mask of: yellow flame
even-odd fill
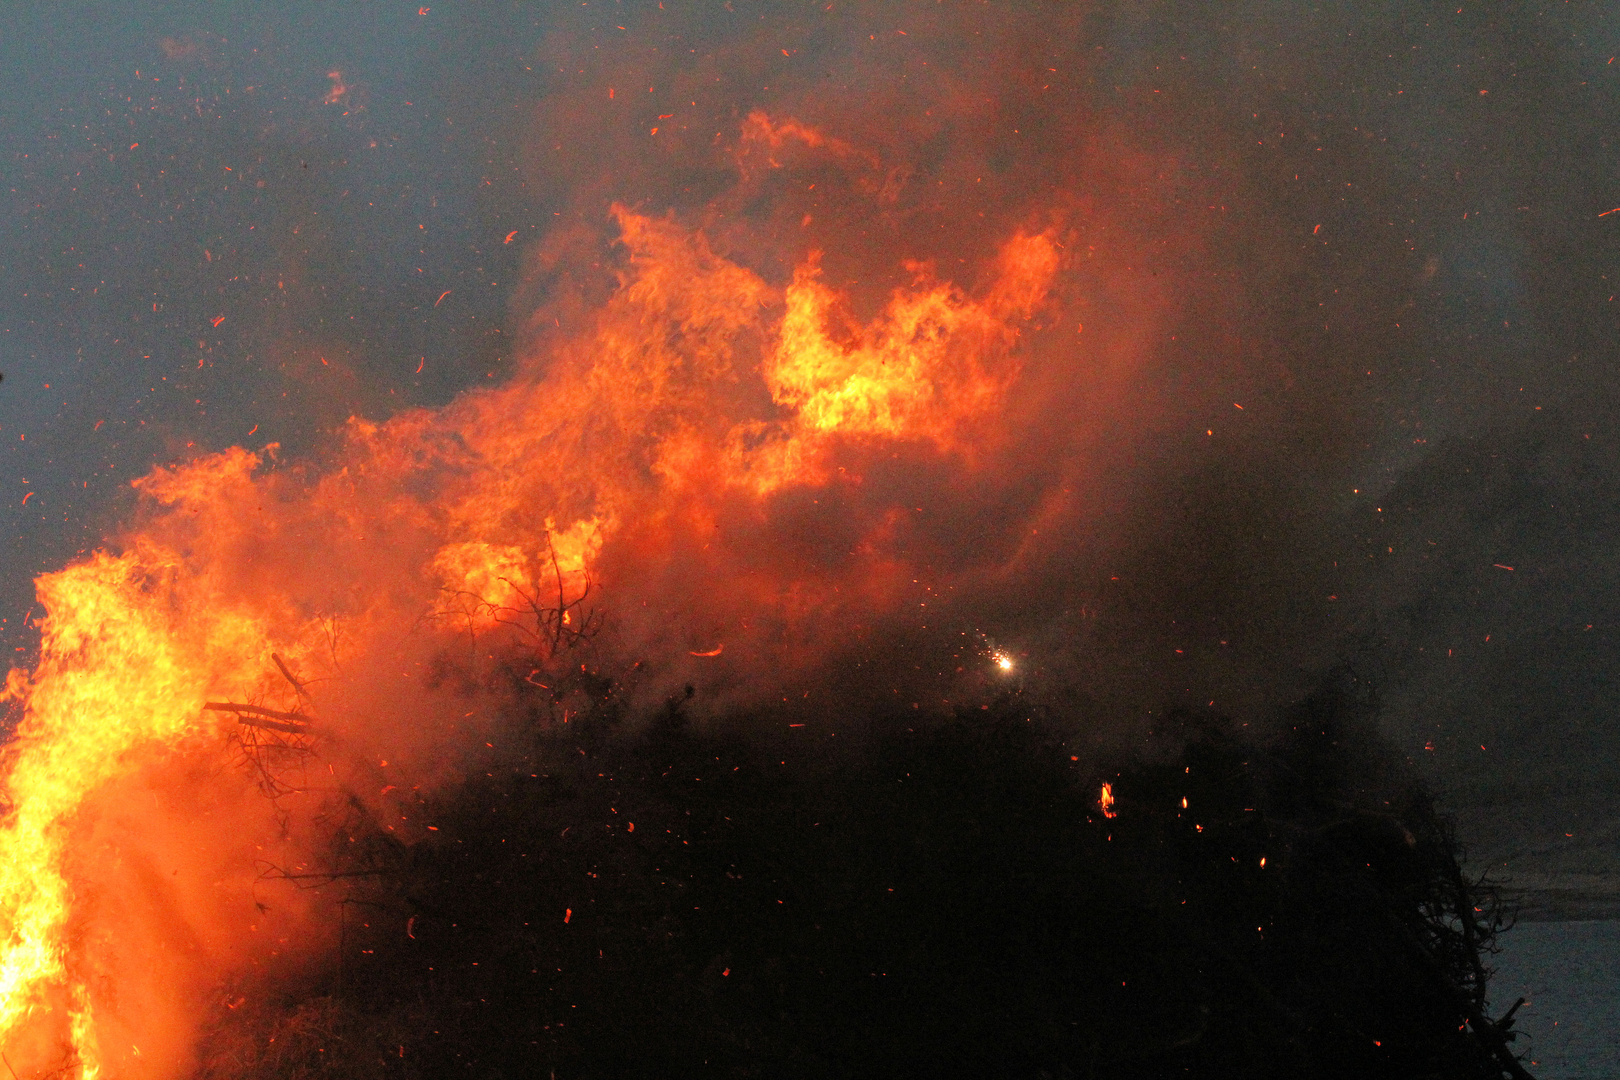
[[[90,997],[83,975],[68,968],[66,930],[75,896],[64,872],[64,860],[74,834],[75,816],[86,797],[123,770],[142,746],[170,744],[200,725],[201,707],[219,657],[251,655],[263,651],[267,627],[241,612],[194,606],[187,598],[178,557],[157,547],[139,547],[119,557],[99,551],[79,564],[40,579],[37,591],[49,614],[42,622],[41,659],[27,685],[13,672],[6,691],[24,703],[24,715],[7,755],[3,794],[11,809],[0,830],[0,1046],[31,1007],[57,994],[69,1002],[71,1036],[83,1077],[97,1075],[98,1059]]]
[[[19,1061],[17,1047],[68,1044],[80,1076],[120,1070],[129,1043],[110,1043],[94,942],[74,933],[75,920],[88,902],[70,862],[77,837],[93,825],[85,809],[97,792],[221,721],[201,709],[218,687],[239,688],[279,648],[297,669],[323,616],[339,605],[362,614],[395,602],[392,558],[410,558],[408,597],[443,590],[479,598],[486,618],[531,596],[571,627],[583,620],[567,610],[590,586],[593,565],[609,543],[654,546],[679,524],[713,534],[716,499],[756,500],[789,486],[828,484],[839,441],[903,440],[948,452],[971,450],[968,428],[994,413],[1017,374],[1017,324],[1042,304],[1059,261],[1052,238],[1021,233],[1004,246],[988,288],[972,295],[922,272],[865,325],[855,325],[810,256],[783,290],[713,252],[700,233],[617,208],[628,265],[588,336],[502,387],[467,395],[441,411],[406,413],[384,424],[350,422],[341,466],[324,476],[276,487],[257,473],[262,458],[241,448],[153,473],[136,485],[157,509],[154,527],[128,541],[122,554],[99,552],[36,583],[45,610],[39,663],[31,674],[11,672],[3,695],[23,711],[14,741],[4,749],[0,830],[0,1041],[14,1067],[43,1072],[62,1065],[43,1050]],[[341,593],[278,544],[346,566]],[[770,595],[787,612],[814,610],[795,583]],[[805,130],[779,125],[771,137],[806,141]]]

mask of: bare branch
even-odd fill
[[[279,671],[294,688],[297,694],[304,699],[308,697],[304,683],[293,675],[278,653],[271,653],[272,659]]]
[[[310,717],[303,714],[278,711],[248,704],[215,702],[209,702],[204,705],[206,711],[228,711],[236,713],[239,723],[292,734],[304,734],[308,732]],[[250,716],[263,719],[249,719]]]

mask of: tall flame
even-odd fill
[[[630,649],[664,638],[666,662],[722,664],[781,644],[741,612],[775,612],[775,625],[807,625],[858,600],[860,581],[825,582],[806,566],[775,582],[750,573],[750,540],[731,525],[759,518],[774,497],[860,485],[862,464],[906,446],[970,466],[1019,370],[1020,325],[1040,310],[1062,258],[1053,232],[1018,233],[1004,244],[987,287],[973,294],[921,266],[863,323],[807,253],[784,288],[715,252],[701,232],[615,207],[623,264],[618,285],[586,336],[533,359],[509,384],[377,424],[352,420],[335,462],[318,473],[237,448],[141,480],[147,520],[119,546],[40,579],[41,659],[31,673],[12,671],[4,692],[23,714],[5,761],[6,816],[0,827],[0,1045],[14,1069],[76,1068],[79,1075],[160,1076],[184,1070],[187,1034],[152,1035],[158,1013],[180,1024],[217,973],[263,965],[280,952],[260,927],[296,901],[259,902],[249,850],[297,844],[323,799],[384,788],[375,777],[411,767],[430,780],[435,752],[463,737],[427,675],[436,657],[519,628],[577,632],[587,594],[617,614]],[[275,668],[298,670],[320,700],[328,795],[312,784],[272,810],[232,761],[234,720],[202,708],[210,700],[271,702],[291,692]],[[755,641],[721,649],[636,614],[682,566],[728,560],[738,572],[734,608],[699,615]],[[210,795],[240,823],[240,837],[161,862]],[[170,941],[185,928],[187,960],[145,987],[169,1006],[135,998],[132,951]],[[898,508],[877,506],[855,515],[853,543],[883,548]],[[382,710],[415,712],[411,725],[372,720]],[[791,123],[770,131],[803,141],[813,129]],[[159,897],[141,908],[123,890]],[[140,821],[120,834],[109,821]]]
[[[76,1056],[86,1077],[97,1075],[100,1057],[94,1038],[93,996],[86,970],[88,957],[76,954],[67,932],[78,890],[69,877],[69,856],[86,796],[126,773],[137,758],[172,745],[198,729],[202,695],[216,670],[262,652],[267,637],[265,624],[250,611],[214,609],[194,603],[184,588],[185,570],[175,553],[141,545],[118,557],[104,553],[39,580],[39,596],[51,615],[42,623],[42,656],[31,680],[13,671],[6,692],[27,705],[8,759],[4,793],[11,808],[0,833],[0,1033],[11,1036],[26,1013],[47,1003],[70,1013]]]

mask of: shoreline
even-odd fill
[[[1520,872],[1498,883],[1499,892],[1517,922],[1581,921],[1620,921],[1620,881],[1608,874],[1554,873]]]

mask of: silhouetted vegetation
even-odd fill
[[[1420,790],[1383,756],[1353,679],[1339,675],[1261,738],[1217,715],[1172,714],[1132,760],[1108,764],[1065,744],[1062,730],[1014,696],[930,729],[898,727],[839,755],[791,756],[764,743],[689,731],[678,701],[642,735],[616,738],[604,729],[537,736],[534,768],[472,781],[424,810],[438,831],[412,849],[375,839],[347,907],[343,954],[320,996],[241,1010],[221,1023],[204,1049],[210,1075],[385,1077],[1230,1077],[1481,1078],[1523,1074],[1507,1049],[1510,1031],[1483,1016],[1485,963],[1503,918],[1490,890],[1462,877],[1453,836]],[[1098,803],[1104,780],[1117,798],[1110,818]]]

